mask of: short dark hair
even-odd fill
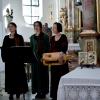
[[[35,21],[33,25],[35,28],[35,24],[38,23],[40,28],[42,29],[42,22],[39,21]]]
[[[57,22],[53,23],[56,25],[57,25],[57,30],[58,32],[62,32],[62,24]]]

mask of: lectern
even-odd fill
[[[33,52],[32,51],[31,47],[29,46],[14,46],[9,48],[8,49],[7,54],[7,58],[5,62],[10,62],[21,63],[19,62],[24,63],[29,63],[36,62],[37,61],[35,57]],[[24,100],[25,100],[25,94],[23,94],[23,96]]]
[[[36,61],[36,59],[33,52],[32,51],[31,47],[29,46],[15,46],[8,48],[8,52],[7,56],[8,60],[7,58],[5,62],[18,62],[29,63],[33,63],[31,62]]]

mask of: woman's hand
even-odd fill
[[[59,60],[59,62],[62,66],[65,62],[64,58],[65,54],[62,52],[60,52],[58,62]]]

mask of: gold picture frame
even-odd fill
[[[96,51],[95,48],[96,48],[95,45],[95,40],[93,39],[88,39],[86,40],[85,41],[85,48],[84,48],[86,52]]]
[[[93,52],[89,52],[88,55],[88,64],[92,65],[96,65],[97,63],[97,55],[96,51],[91,51]]]
[[[79,60],[78,58],[78,63],[79,65],[83,65],[87,64],[87,52],[80,52],[79,51],[78,56]]]
[[[97,56],[96,51],[91,51],[87,52],[79,52],[79,56],[78,54],[79,58],[78,61],[79,65],[86,65],[87,64],[92,65],[96,65],[97,63]]]
[[[80,32],[82,29],[82,13],[79,8],[75,7],[75,16],[74,20],[75,18],[75,23],[74,28],[75,26],[75,31]]]
[[[97,16],[97,32],[100,33],[100,0],[96,0],[96,4]]]

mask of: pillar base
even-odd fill
[[[84,31],[80,33],[81,40],[80,41],[80,45],[83,52],[85,52],[96,51],[97,55],[97,60],[100,60],[99,54],[100,55],[99,51],[100,51],[99,43],[97,39],[100,35],[100,33],[99,35],[96,31],[92,30],[84,30]]]
[[[80,33],[81,40],[81,44],[82,48],[81,46],[82,50],[82,51],[86,52],[93,51],[97,51],[97,39],[98,33],[96,31],[92,30],[84,30],[84,31]]]
[[[99,36],[99,35],[96,31],[92,30],[84,30],[84,31],[80,33],[80,37],[83,38],[94,38]]]

